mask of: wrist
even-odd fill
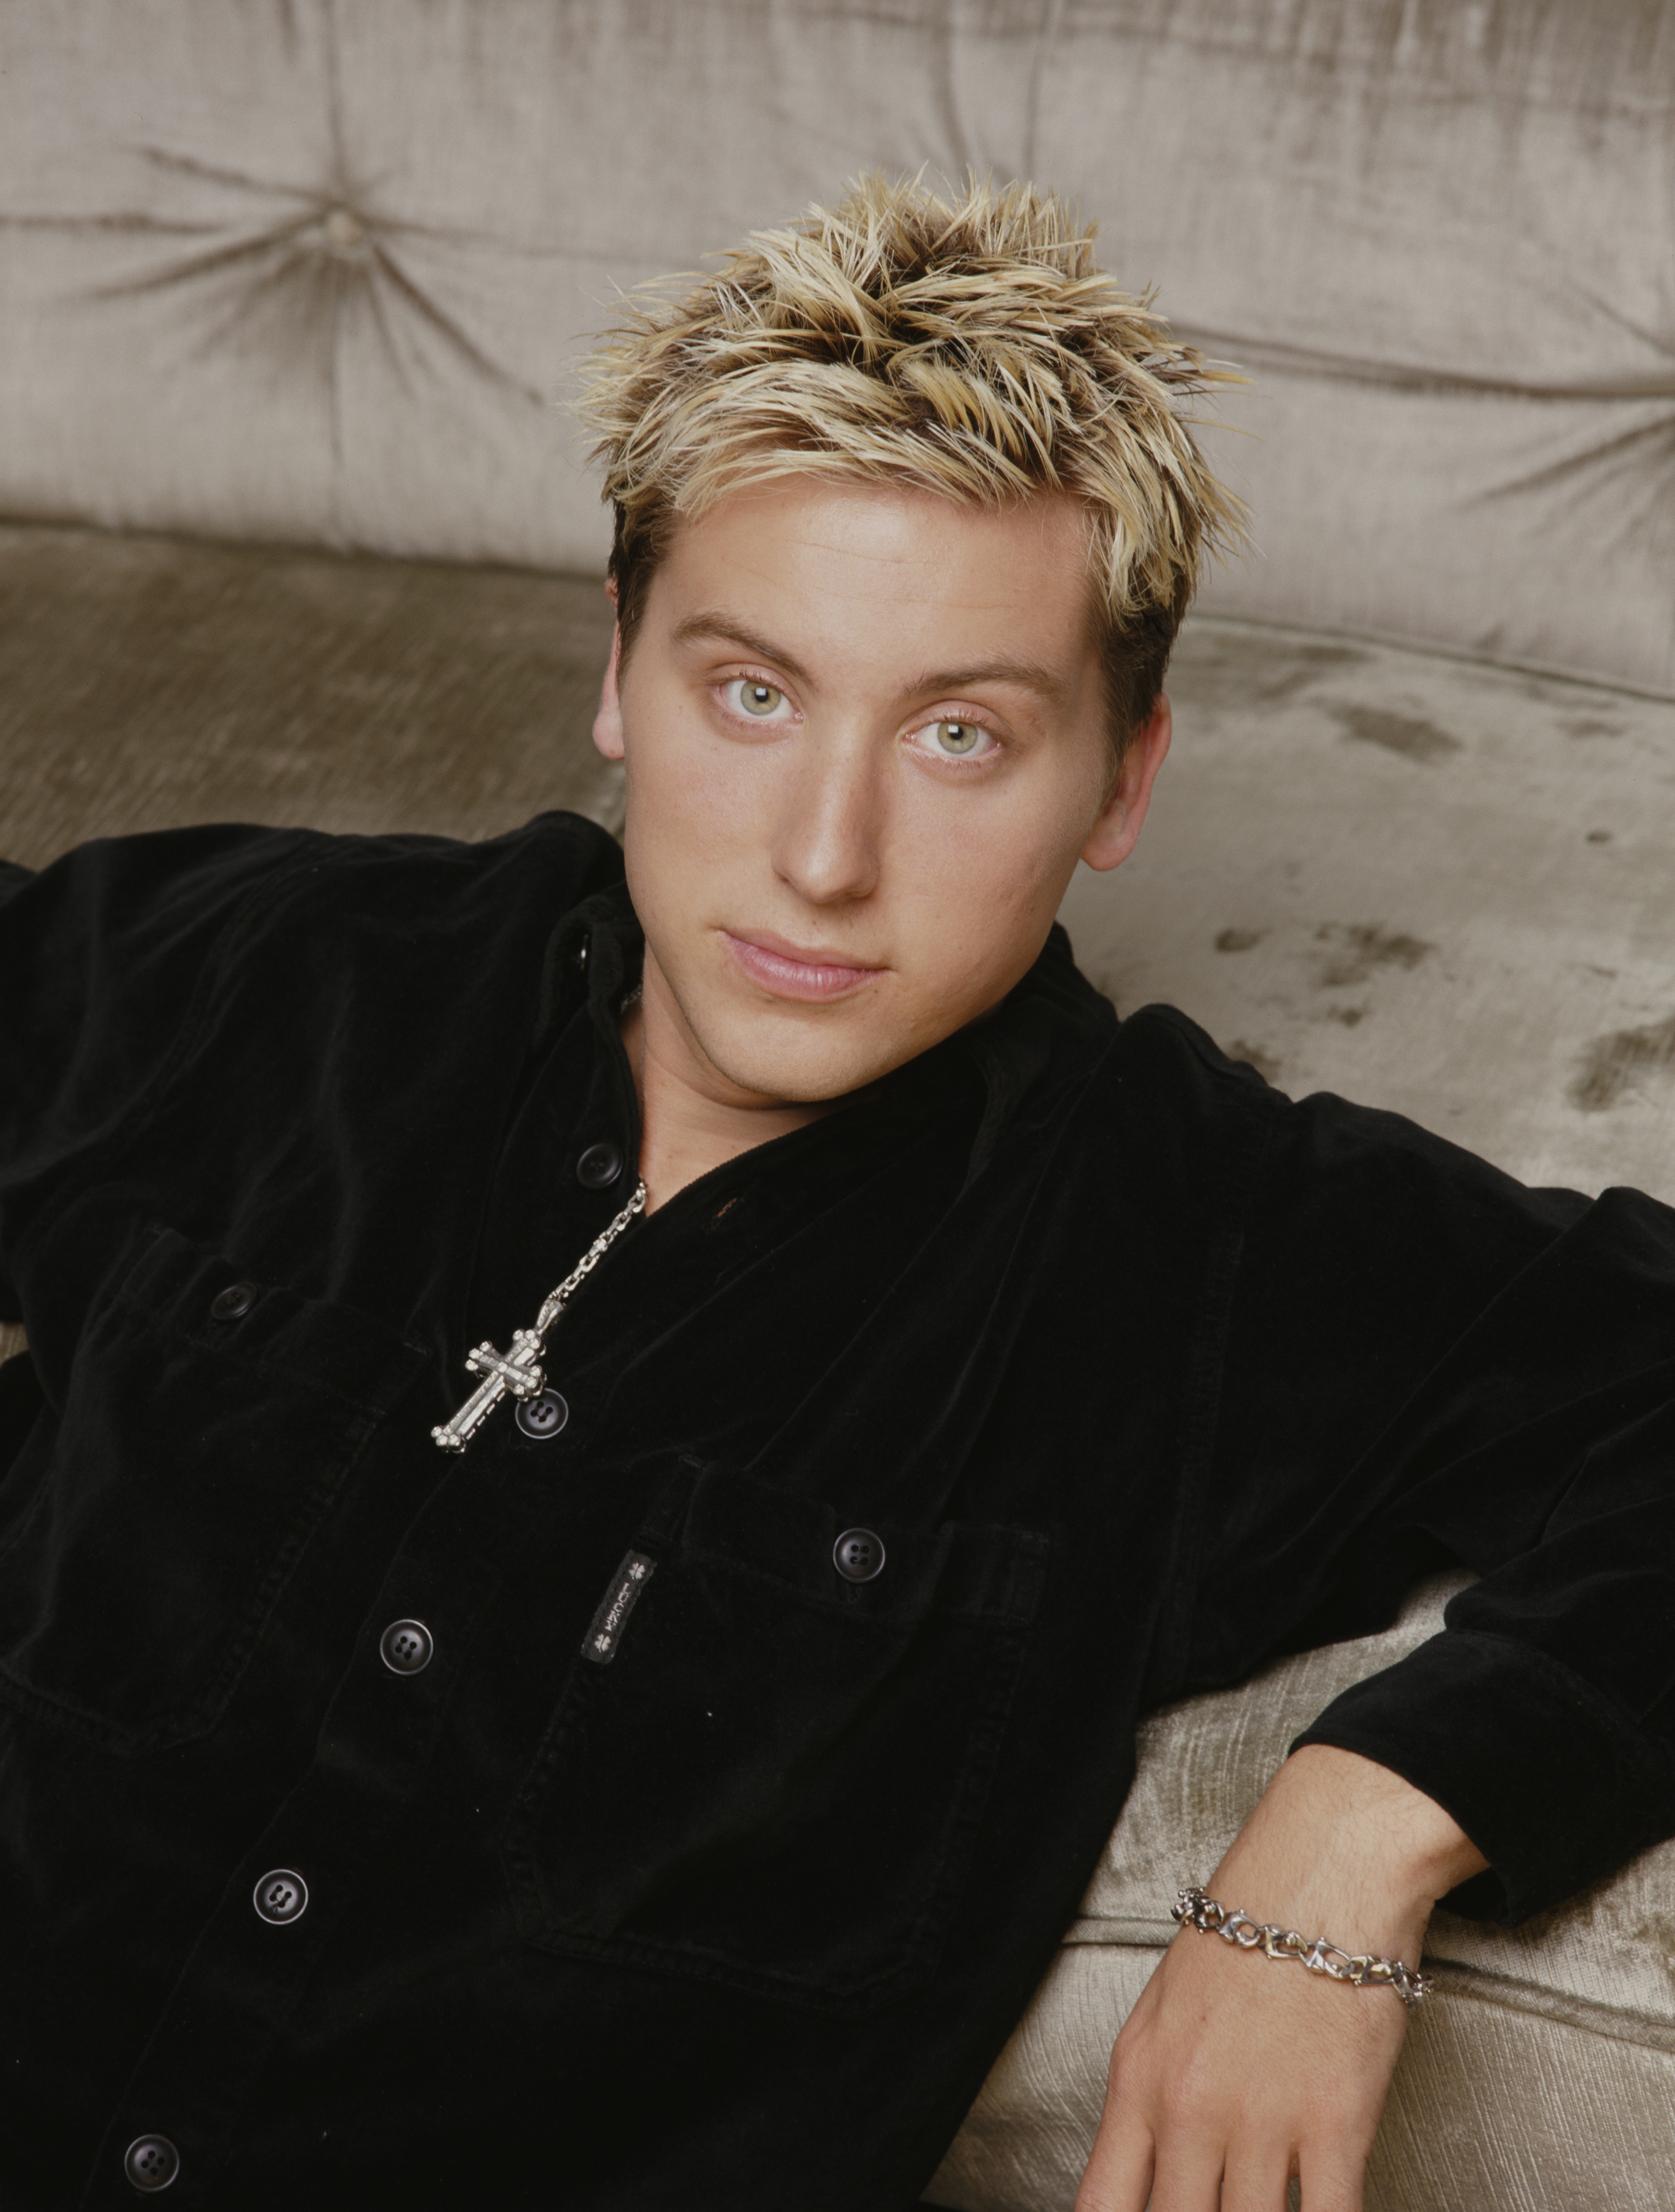
[[[1386,1767],[1330,1746],[1308,1746],[1287,1759],[1207,1886],[1216,1896],[1259,1918],[1302,1927],[1352,1949],[1417,1954],[1417,1944],[1435,1900],[1487,1863],[1441,1807]]]

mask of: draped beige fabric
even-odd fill
[[[861,167],[1029,174],[1078,195],[1114,269],[1215,352],[1247,364],[1257,386],[1226,409],[1245,434],[1216,443],[1254,507],[1259,557],[1211,584],[1217,611],[1384,634],[1669,694],[1675,685],[1675,9],[1658,0],[719,0],[666,7],[592,0],[61,0],[5,11],[0,47],[0,514],[557,567],[594,565],[606,540],[574,430],[555,409],[582,334],[609,317],[616,289],[698,258],[837,190]]]

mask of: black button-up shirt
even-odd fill
[[[129,2147],[159,2135],[179,2154],[170,2203],[252,2212],[305,2202],[577,2206],[589,2212],[889,2212],[921,2190],[1070,1921],[1130,1780],[1137,1715],[1298,1647],[1381,1626],[1414,1577],[1447,1558],[1479,1571],[1436,1640],[1335,1703],[1312,1733],[1403,1772],[1453,1813],[1494,1864],[1458,1901],[1514,1918],[1557,1900],[1675,1826],[1671,1441],[1675,1440],[1675,1215],[1636,1194],[1532,1192],[1404,1121],[1324,1097],[1291,1104],[1165,1008],[1121,1023],[1075,971],[1060,932],[1001,1009],[824,1119],[713,1170],[623,1234],[553,1331],[544,1365],[568,1419],[522,1428],[503,1403],[460,1455],[430,1439],[471,1387],[466,1351],[509,1342],[628,1195],[578,1164],[640,1141],[616,1014],[642,954],[615,845],[579,818],[551,816],[485,846],[225,830],[113,842],[0,883],[0,1315],[26,1321],[31,1352],[0,1371],[1,2200],[33,2212],[130,2203]],[[882,1547],[883,1568],[856,1581],[835,1554],[852,1530]]]

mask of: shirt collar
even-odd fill
[[[1115,1011],[1076,969],[1068,933],[1055,921],[1035,963],[994,1010],[884,1078],[885,1085],[910,1089],[951,1054],[963,1054],[975,1065],[986,1089],[986,1102],[974,1142],[967,1187],[987,1167],[1017,1116],[1037,1100],[1084,1075],[1115,1031]],[[556,1023],[583,998],[597,1024],[615,1024],[623,1000],[640,981],[645,938],[623,880],[591,896],[564,916],[549,946],[543,1005]]]

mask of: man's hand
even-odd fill
[[[1290,2177],[1301,2175],[1303,2212],[1361,2212],[1362,2172],[1404,2035],[1405,2008],[1388,1988],[1350,1986],[1183,1928],[1152,1977],[1114,2046],[1102,2118],[1075,2212],[1284,2212]],[[1352,1951],[1399,1958],[1414,1970],[1434,1900],[1487,1863],[1453,1821],[1431,1800],[1386,1769],[1350,1753],[1308,1746],[1286,1762],[1205,1887],[1221,1903]]]

